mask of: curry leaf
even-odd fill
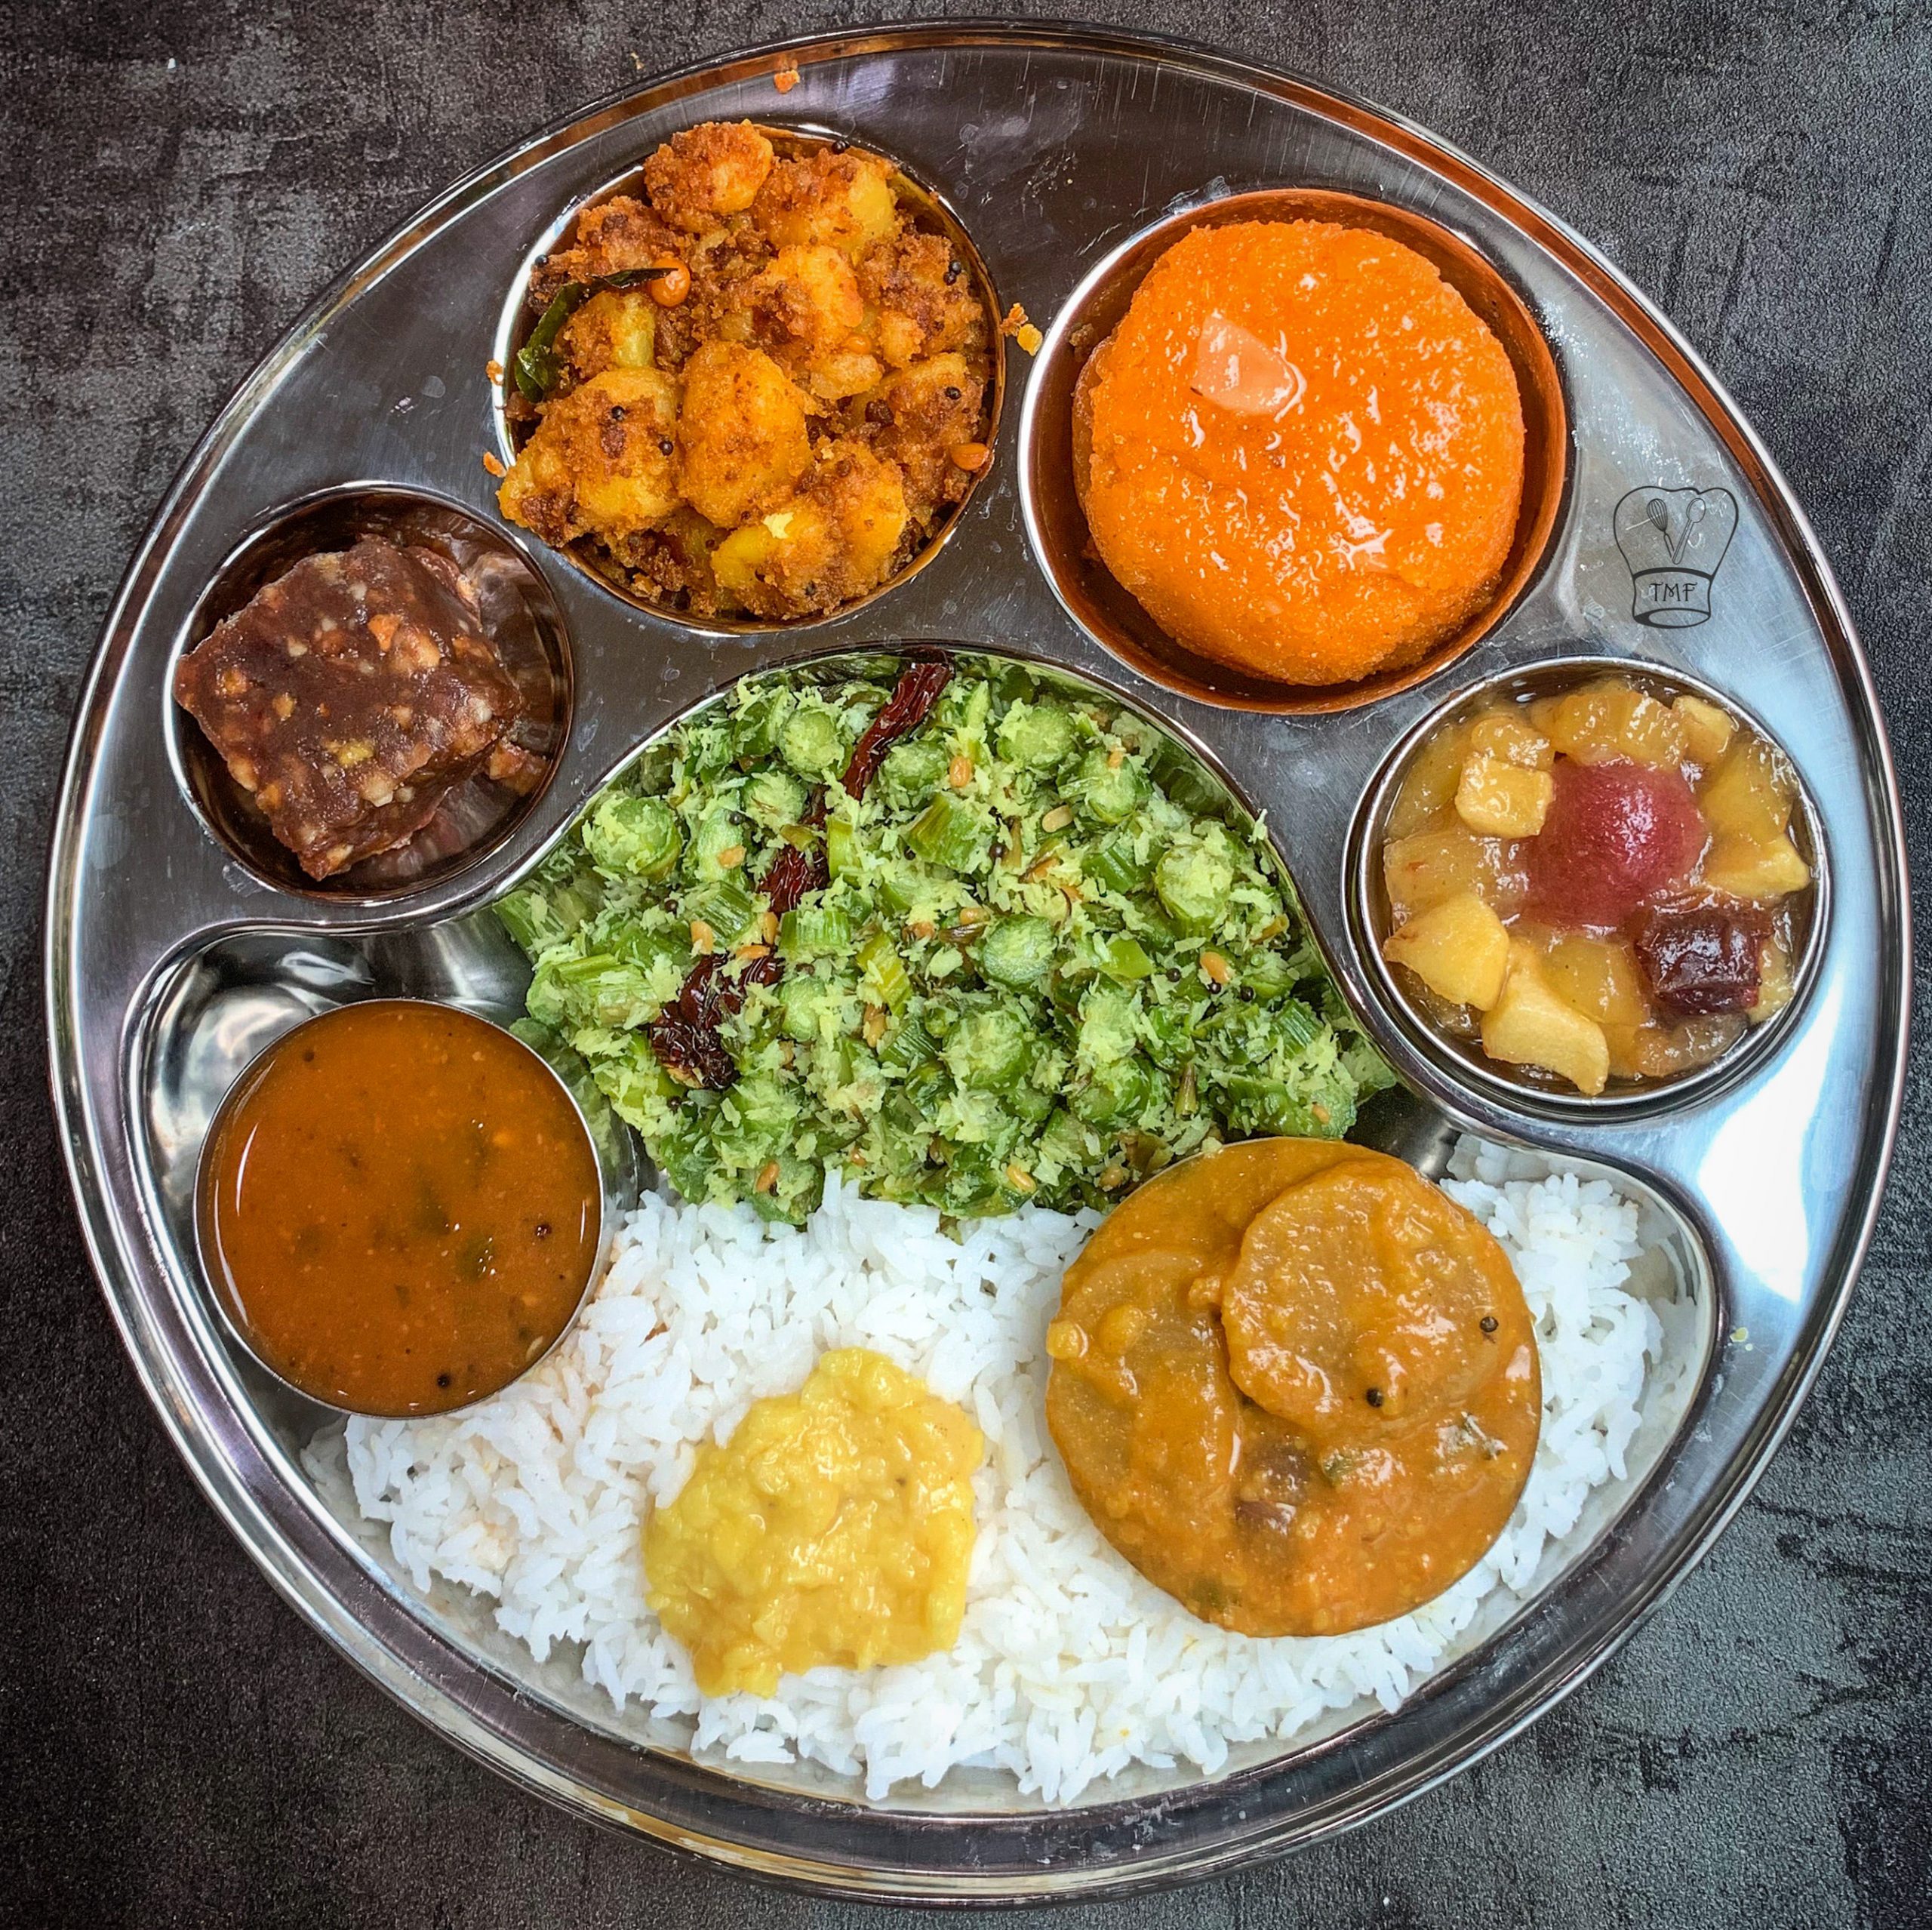
[[[608,291],[620,291],[645,285],[670,272],[669,264],[624,269],[583,282],[567,282],[558,290],[514,360],[515,385],[528,402],[542,402],[556,386],[562,374],[555,351],[557,338],[570,317],[595,294]]]

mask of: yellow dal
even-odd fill
[[[958,1634],[975,1529],[971,1478],[983,1454],[983,1438],[966,1414],[880,1355],[862,1348],[824,1354],[798,1393],[755,1402],[724,1446],[706,1445],[676,1499],[654,1513],[643,1535],[650,1606],[692,1656],[698,1686],[706,1693],[775,1694],[781,1674],[829,1665],[860,1667],[909,1662],[951,1645]]]

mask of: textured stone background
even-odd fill
[[[0,22],[0,368],[7,483],[0,577],[0,1165],[10,1195],[0,1225],[0,1920],[24,1925],[605,1926],[845,1925],[882,1916],[758,1892],[555,1815],[460,1758],[367,1684],[273,1597],[192,1488],[136,1389],[93,1285],[68,1205],[45,1092],[38,944],[42,842],[71,706],[114,583],[171,474],[227,392],[326,280],[437,189],[531,128],[656,69],[783,33],[890,17],[897,8],[545,0],[193,0],[192,4],[12,2]],[[1927,1298],[1930,1089],[1918,1079],[1887,1211],[1847,1328],[1788,1445],[1710,1560],[1590,1685],[1490,1762],[1383,1823],[1295,1861],[1145,1904],[1075,1911],[1081,1925],[1211,1926],[1923,1925],[1931,1915],[1932,1302]],[[1069,5],[1097,20],[1195,32],[1386,103],[1455,140],[1580,227],[1670,312],[1741,401],[1810,509],[1869,646],[1902,758],[1915,854],[1932,857],[1925,639],[1932,632],[1926,264],[1932,232],[1932,19],[1922,0],[1602,0],[1300,1],[1203,9],[1164,0]]]

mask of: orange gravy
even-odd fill
[[[205,1264],[229,1313],[255,1351],[283,1377],[321,1400],[361,1413],[422,1415],[457,1408],[505,1387],[548,1350],[572,1319],[595,1263],[600,1234],[601,1190],[595,1153],[575,1107],[543,1061],[509,1035],[466,1013],[425,1002],[383,1000],[346,1006],[304,1023],[269,1048],[251,1067],[219,1112],[200,1166],[199,1227]]]
[[[1474,1217],[1399,1161],[1346,1143],[1275,1138],[1245,1143],[1182,1162],[1146,1184],[1109,1216],[1066,1273],[1060,1314],[1048,1330],[1048,1422],[1077,1494],[1101,1532],[1145,1575],[1207,1621],[1260,1636],[1342,1633],[1408,1613],[1474,1566],[1505,1525],[1526,1481],[1540,1428],[1540,1375],[1531,1319],[1507,1256]]]

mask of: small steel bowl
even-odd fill
[[[965,271],[988,322],[989,365],[983,440],[989,452],[996,448],[1005,389],[1007,359],[999,299],[985,260],[961,219],[938,189],[872,138],[820,125],[784,125],[753,122],[781,158],[792,159],[816,151],[849,146],[881,156],[893,166],[894,191],[924,230],[944,235]],[[969,482],[966,492],[903,568],[864,595],[824,614],[789,618],[697,615],[639,593],[605,564],[592,540],[581,538],[558,552],[603,590],[656,618],[709,636],[731,636],[798,629],[848,618],[907,583],[939,553],[963,520],[968,505],[997,466],[991,454]],[[518,266],[497,325],[493,359],[498,371],[493,400],[501,461],[513,465],[533,426],[515,421],[510,413],[516,356],[536,325],[526,297],[538,263],[570,241],[583,213],[621,194],[643,193],[641,162],[573,203],[554,220]]]
[[[1776,735],[1733,694],[1677,668],[1628,657],[1573,655],[1551,658],[1470,685],[1421,719],[1392,750],[1367,790],[1352,830],[1346,863],[1351,888],[1347,913],[1377,992],[1402,1036],[1452,1077],[1530,1113],[1556,1119],[1626,1117],[1700,1100],[1764,1061],[1795,1024],[1813,988],[1829,916],[1829,866],[1823,825],[1804,781]],[[1489,1058],[1479,1045],[1456,1039],[1434,1023],[1382,953],[1393,925],[1380,863],[1386,823],[1402,782],[1420,750],[1441,729],[1451,728],[1491,697],[1554,695],[1603,676],[1620,676],[1659,698],[1694,695],[1721,707],[1772,746],[1792,768],[1797,786],[1790,833],[1813,876],[1793,917],[1792,996],[1785,1007],[1746,1033],[1711,1061],[1669,1078],[1614,1081],[1601,1094],[1584,1094],[1550,1073]]]
[[[1022,406],[1020,485],[1024,519],[1036,557],[1062,607],[1103,648],[1158,685],[1205,703],[1273,715],[1343,711],[1412,687],[1454,661],[1500,623],[1532,583],[1549,547],[1568,486],[1569,416],[1557,362],[1524,297],[1488,259],[1461,235],[1406,208],[1334,190],[1284,187],[1235,194],[1173,214],[1139,232],[1104,259],[1071,295],[1048,332]],[[1078,480],[1087,461],[1084,384],[1094,355],[1119,325],[1144,277],[1171,247],[1194,229],[1242,222],[1311,220],[1374,230],[1401,242],[1426,258],[1499,338],[1515,373],[1526,429],[1524,487],[1515,532],[1495,593],[1480,615],[1417,659],[1346,685],[1297,685],[1267,679],[1196,653],[1171,638],[1099,559],[1084,514]]]
[[[440,1418],[468,1411],[514,1385],[548,1358],[574,1328],[601,1278],[621,1214],[635,1201],[638,1181],[633,1156],[628,1165],[629,1139],[620,1127],[601,1135],[577,1097],[554,1067],[505,1026],[463,1007],[430,999],[392,996],[348,1001],[304,1017],[281,1031],[248,1060],[211,1116],[196,1163],[192,1195],[192,1230],[200,1277],[207,1296],[228,1337],[270,1380],[315,1406],[341,1414],[383,1418]],[[544,1349],[503,1383],[455,1406],[420,1413],[348,1405],[290,1377],[258,1348],[215,1260],[211,1220],[212,1159],[231,1112],[251,1091],[259,1071],[297,1035],[346,1009],[370,1005],[422,1006],[462,1016],[502,1036],[538,1067],[566,1100],[592,1153],[599,1175],[598,1230],[583,1282],[571,1312]]]
[[[548,790],[571,733],[575,673],[568,625],[550,586],[507,535],[459,504],[426,491],[380,482],[350,482],[320,490],[271,510],[234,544],[195,602],[179,636],[162,696],[163,732],[177,783],[211,834],[241,864],[272,889],[319,902],[374,905],[397,902],[469,871],[504,845]],[[460,569],[478,601],[481,628],[523,703],[510,739],[543,762],[543,777],[528,793],[514,793],[477,773],[449,792],[429,823],[396,846],[364,858],[325,879],[312,879],[271,832],[266,814],[233,779],[216,746],[171,693],[178,662],[275,579],[309,557],[347,549],[368,537],[435,552]]]

